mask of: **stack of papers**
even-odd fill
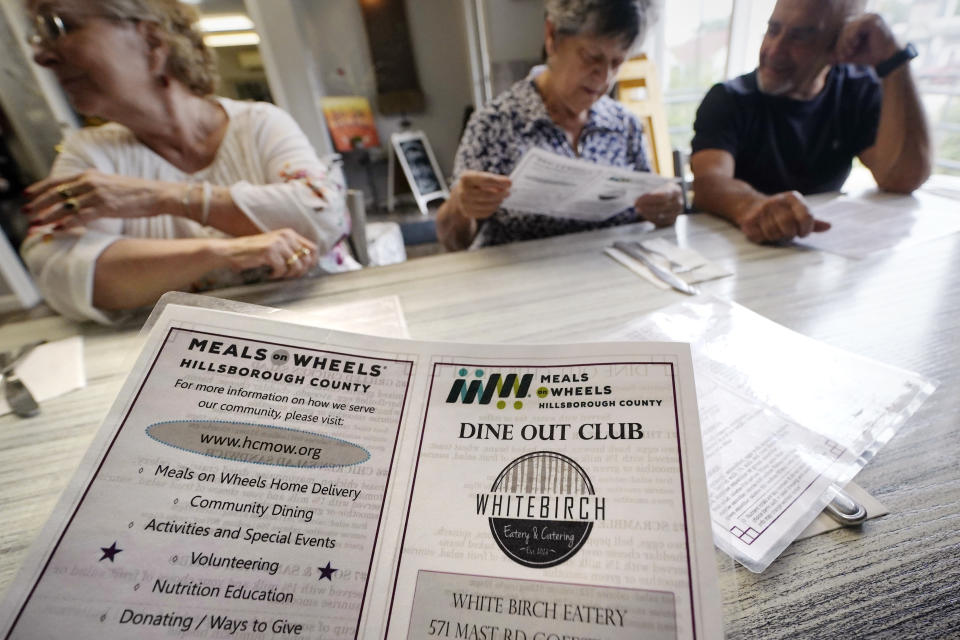
[[[733,303],[707,297],[671,306],[635,321],[612,339],[689,341],[693,355],[716,545],[754,572],[763,571],[817,516],[832,498],[831,486],[845,486],[882,445],[886,443],[936,388],[936,382],[914,373],[863,358],[798,334]]]

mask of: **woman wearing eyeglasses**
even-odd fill
[[[536,147],[563,156],[639,171],[650,171],[643,147],[643,132],[640,120],[607,95],[619,68],[652,19],[653,0],[547,0],[545,27],[546,66],[535,68],[531,74],[472,115],[458,148],[454,168],[455,181],[449,198],[438,211],[437,230],[439,239],[450,251],[539,238],[647,220],[660,227],[672,225],[682,209],[682,194],[675,185],[639,197],[634,206],[600,222],[508,211],[502,207],[511,187],[508,177],[529,148]]]
[[[35,61],[53,72],[77,111],[111,121],[102,127],[82,129],[68,135],[48,177],[28,188],[25,210],[34,228],[20,251],[50,305],[67,316],[113,323],[121,311],[151,304],[168,290],[200,290],[262,279],[296,278],[315,271],[334,272],[357,266],[340,245],[348,230],[342,175],[336,167],[321,161],[291,117],[272,105],[212,97],[215,81],[214,60],[195,25],[196,13],[173,0],[56,0],[27,3],[37,26],[32,41]]]

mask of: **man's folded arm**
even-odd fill
[[[932,151],[928,126],[920,99],[908,65],[904,65],[883,78],[883,94],[879,124],[874,144],[859,154],[859,158],[870,170],[880,188],[886,191],[901,193],[909,193],[921,186],[930,175],[932,168]]]
[[[734,177],[735,169],[735,161],[733,155],[727,151],[719,149],[703,149],[694,153],[690,160],[694,178],[693,188],[694,192],[694,208],[721,216],[739,227],[743,220],[743,216],[766,197],[747,183]]]

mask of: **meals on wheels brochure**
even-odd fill
[[[657,639],[723,638],[690,349],[686,343],[628,342],[554,346],[503,346],[430,343],[342,333],[265,317],[170,303],[156,309],[140,355],[92,445],[0,608],[0,638],[426,638],[478,640]]]

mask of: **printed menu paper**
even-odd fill
[[[0,608],[0,638],[442,638],[484,640],[548,640],[554,638],[722,638],[722,627],[689,346],[681,343],[621,343],[526,347],[439,344],[355,335],[230,312],[170,304],[159,311],[139,359],[74,478]]]
[[[762,572],[802,533],[833,497],[831,486],[845,486],[936,389],[937,383],[918,374],[855,355],[794,332],[736,304],[716,298],[703,297],[661,309],[632,322],[613,339],[654,340],[682,340],[691,344],[697,381],[697,391],[716,545],[752,571]]]
[[[538,148],[531,148],[525,154],[511,174],[511,193],[501,206],[508,211],[532,213],[562,218],[574,218],[586,220],[603,220],[632,207],[639,196],[670,184],[673,180],[654,173],[634,171],[561,156]]]

